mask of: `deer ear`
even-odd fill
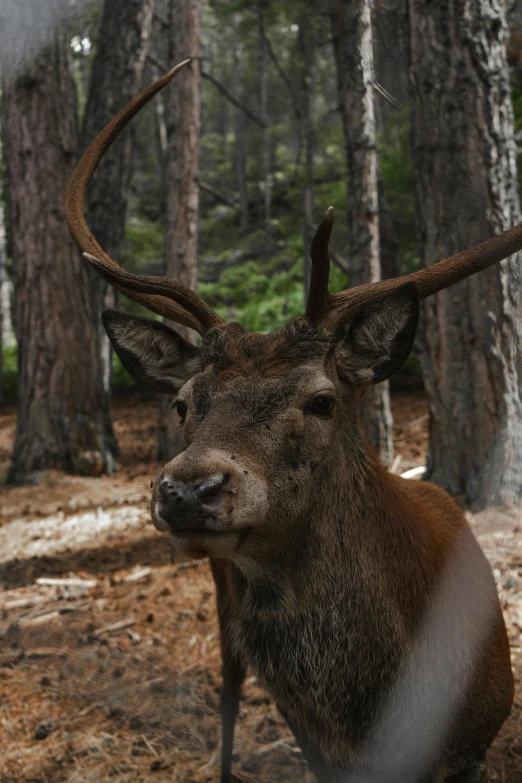
[[[356,317],[350,325],[348,333],[337,350],[337,364],[339,373],[343,379],[357,386],[365,386],[384,381],[400,368],[411,351],[419,314],[419,297],[417,287],[414,283],[406,283],[381,299],[366,306]]]
[[[176,393],[181,386],[201,369],[200,350],[186,341],[176,332],[158,321],[153,320],[112,310],[103,312],[102,318],[106,332],[117,354],[126,370],[139,382],[157,392],[168,394]]]

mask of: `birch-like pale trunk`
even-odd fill
[[[338,92],[345,142],[348,183],[348,203],[347,214],[349,234],[348,253],[351,287],[381,279],[379,228],[378,170],[374,103],[372,29],[370,0],[331,0],[330,13],[337,72]],[[390,464],[393,456],[392,423],[388,381],[368,388],[362,400],[361,419],[368,440],[385,464]]]

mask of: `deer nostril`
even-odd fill
[[[199,482],[194,491],[198,499],[203,503],[214,498],[219,495],[228,479],[228,476],[224,474],[217,474]]]
[[[179,486],[170,479],[166,478],[161,481],[160,488],[160,495],[163,500],[166,501],[172,498],[179,498],[180,494],[179,490]]]

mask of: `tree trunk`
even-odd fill
[[[246,127],[245,114],[237,107],[235,113],[235,165],[236,179],[239,196],[240,214],[240,228],[242,235],[248,232],[250,223],[249,215],[246,158]],[[240,16],[237,12],[233,16],[234,36],[233,59],[233,94],[237,101],[243,101],[242,80],[241,76],[242,66],[242,44],[239,30]]]
[[[442,3],[414,0],[409,2],[412,105],[412,132],[421,258],[426,266],[495,235],[520,220],[516,173],[516,153],[505,44],[507,32],[504,5],[485,0],[452,0]],[[427,477],[473,508],[519,501],[522,495],[522,405],[520,384],[522,357],[521,253],[426,300],[424,376],[430,399],[430,444]]]
[[[268,109],[268,65],[269,59],[265,47],[260,37],[260,69],[261,117],[266,126],[262,131],[263,137],[263,169],[264,191],[264,216],[265,238],[265,246],[267,253],[270,251],[271,243],[271,166]]]
[[[374,104],[371,8],[369,0],[331,0],[331,19],[337,74],[339,100],[345,140],[348,181],[348,222],[349,238],[348,251],[351,286],[379,280],[381,276],[380,259],[378,197],[377,156]],[[369,441],[385,464],[390,464],[393,456],[392,425],[388,382],[368,388],[361,404],[361,419]]]
[[[375,78],[401,105],[406,106],[408,102],[408,93],[407,78],[408,70],[406,8],[405,0],[392,0],[388,2],[377,1],[372,10],[373,53]],[[381,172],[379,157],[377,165],[379,218],[379,231],[381,278],[387,279],[402,275],[402,267],[397,230],[394,217],[390,211]],[[398,110],[379,93],[374,93],[376,131],[378,135],[385,131],[391,115]]]
[[[141,86],[143,68],[148,49],[154,0],[105,0],[98,36],[83,127],[83,147],[87,146],[120,109],[136,95]],[[88,224],[103,248],[115,259],[119,261],[123,241],[131,170],[132,148],[135,125],[131,123],[105,154],[89,188],[86,201],[86,212]],[[99,370],[103,378],[104,389],[109,399],[110,389],[112,352],[100,318],[102,310],[115,304],[115,291],[95,272],[89,269],[93,310],[101,364]]]
[[[113,471],[115,446],[101,381],[97,374],[98,360],[86,265],[81,260],[65,222],[64,205],[66,188],[74,166],[78,141],[75,91],[69,64],[69,37],[65,28],[59,26],[51,43],[16,73],[5,77],[3,91],[4,133],[10,188],[12,244],[19,360],[17,429],[10,474],[10,480],[21,482],[34,470],[54,468],[90,475]]]
[[[387,197],[379,163],[378,164],[378,173],[379,227],[380,260],[381,270],[381,279],[389,279],[403,275],[399,241],[394,217],[389,209]]]
[[[170,29],[171,33],[169,61],[174,64],[192,56],[192,62],[181,72],[170,86],[167,94],[168,166],[167,220],[165,240],[165,267],[167,276],[179,280],[195,290],[197,283],[197,254],[199,199],[198,175],[200,115],[200,85],[199,40],[200,18],[198,0],[170,0]],[[177,413],[164,403],[160,413],[159,454],[163,460],[174,456],[180,449]],[[194,332],[183,326],[172,324],[186,339],[194,340]]]
[[[3,185],[4,187],[3,169],[2,142],[0,133],[0,406],[4,405],[3,358],[4,336],[6,331],[7,319],[5,311],[9,301],[9,295],[6,290],[7,286],[6,253],[6,240]]]
[[[301,21],[297,44],[300,75],[299,95],[300,143],[304,145],[305,151],[305,175],[302,196],[303,202],[302,211],[303,217],[304,299],[305,307],[308,296],[310,281],[310,241],[315,229],[313,187],[315,132],[312,114],[313,90],[313,76],[316,47],[315,34],[310,24],[310,20],[305,14]]]
[[[372,20],[374,69],[376,81],[389,92],[392,97],[400,104],[405,107],[409,105],[408,81],[408,52],[407,7],[406,0],[376,0],[372,8]],[[378,129],[386,125],[390,117],[398,109],[381,96],[376,95],[376,116]]]

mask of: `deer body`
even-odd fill
[[[450,742],[443,741],[431,761],[434,776],[466,769],[471,747],[480,761],[509,712],[514,692],[505,630],[490,569],[461,512],[439,488],[415,484],[391,476],[381,471],[382,491],[369,500],[363,497],[364,511],[350,511],[353,495],[348,495],[347,508],[329,509],[312,517],[307,533],[287,542],[287,560],[280,558],[275,570],[272,558],[250,579],[233,564],[226,565],[227,592],[223,599],[230,604],[230,615],[220,631],[232,639],[232,655],[240,658],[242,669],[252,668],[294,731],[311,766],[321,781],[347,780],[346,775],[373,768],[377,760],[367,755],[378,749],[378,767],[388,773],[386,753],[395,753],[390,736],[383,748],[364,748],[395,677],[406,661],[412,638],[421,628],[430,594],[436,592],[438,579],[444,578],[444,564],[451,560],[458,539],[463,547],[457,562],[461,578],[476,597],[483,591],[482,601],[495,615],[487,650],[471,677],[464,660],[460,674],[469,695],[456,720],[442,729],[452,735]],[[404,769],[399,777],[367,778],[371,780],[414,780]],[[462,606],[451,623],[447,616],[453,609],[448,605],[445,615],[450,626],[462,619]],[[426,730],[438,731],[431,721],[419,731],[421,740]],[[411,676],[423,677],[422,664],[418,662]],[[471,650],[466,646],[460,653],[467,658]],[[402,718],[408,729],[412,728],[407,715]],[[446,663],[456,664],[454,653]],[[426,508],[423,499],[432,501]]]
[[[232,744],[242,681],[251,667],[289,723],[319,783],[480,783],[486,779],[485,753],[510,710],[514,692],[508,641],[491,570],[460,509],[441,489],[423,482],[408,482],[387,472],[366,444],[359,425],[359,401],[367,386],[387,379],[403,364],[411,349],[419,312],[419,300],[522,249],[522,224],[471,249],[403,278],[361,286],[332,296],[328,290],[328,244],[334,213],[329,208],[313,239],[310,291],[305,314],[270,335],[249,334],[238,324],[227,324],[192,291],[178,281],[128,274],[103,252],[85,224],[83,202],[87,185],[103,153],[138,110],[188,62],[174,68],[122,110],[90,145],[71,179],[66,206],[68,224],[87,261],[114,286],[154,312],[197,330],[203,338],[199,349],[159,322],[108,310],[103,317],[107,333],[124,366],[138,380],[158,392],[174,394],[183,429],[185,450],[162,468],[152,491],[151,516],[155,527],[171,534],[181,557],[209,556],[216,585],[223,660],[222,783],[231,781]],[[349,323],[348,333],[336,340],[340,327]]]

